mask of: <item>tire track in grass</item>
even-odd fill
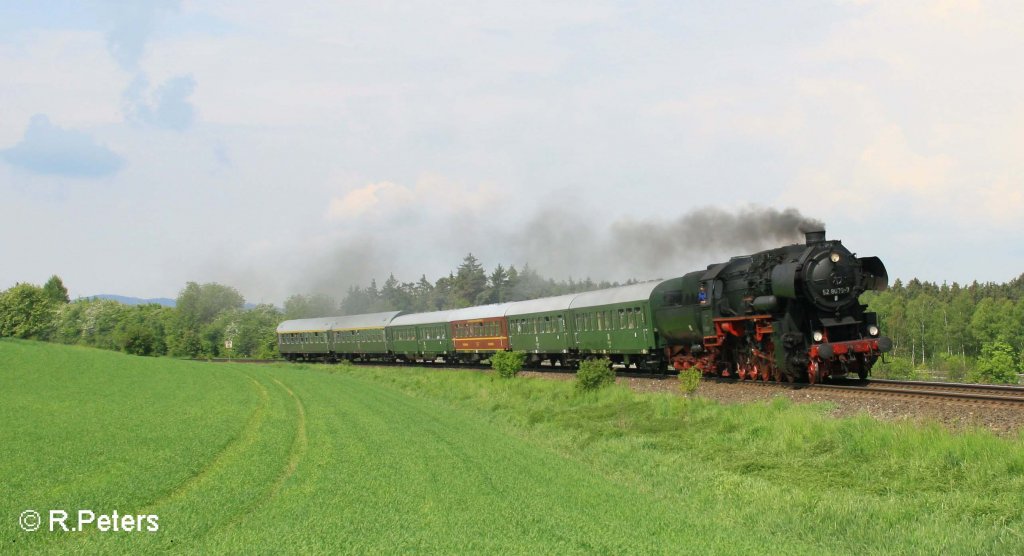
[[[298,419],[296,430],[296,434],[289,457],[288,462],[286,466],[271,490],[268,499],[276,496],[284,484],[294,473],[305,454],[308,447],[307,422],[305,407],[301,399],[287,386],[276,378],[271,379],[287,392],[290,397],[294,400]]]
[[[297,420],[295,434],[287,460],[281,471],[263,495],[255,499],[246,510],[238,513],[225,524],[225,529],[234,528],[260,508],[278,496],[285,483],[294,473],[305,454],[308,448],[307,419],[304,403],[289,387],[276,378],[271,377],[272,381],[278,385],[294,401]]]
[[[218,469],[226,465],[228,461],[258,440],[258,433],[263,423],[270,402],[270,398],[267,388],[252,377],[247,375],[260,398],[257,406],[250,415],[240,434],[227,443],[209,462],[195,473],[185,479],[165,496],[151,502],[144,507],[138,510],[138,513],[150,513],[155,508],[167,503],[175,501],[187,495]]]
[[[235,500],[225,494],[223,487],[226,477],[237,475],[239,467],[245,468],[252,464],[254,456],[266,442],[267,428],[273,427],[275,396],[267,385],[246,373],[239,373],[249,380],[258,398],[257,405],[250,414],[240,432],[220,450],[200,469],[186,478],[166,494],[131,513],[160,516],[160,535],[130,537],[130,543],[140,552],[171,549],[180,550],[192,545],[207,531],[215,529],[227,519],[232,519],[245,512],[245,507],[233,508]],[[92,529],[76,534],[77,550],[85,552],[120,552],[124,541],[115,535],[103,535]],[[222,504],[211,507],[207,501],[220,497]]]
[[[287,430],[296,430],[292,424],[297,418],[289,407],[287,390],[268,383],[273,377],[254,375],[238,371],[261,388],[264,404],[263,414],[243,443],[236,444],[233,450],[225,454],[181,495],[165,501],[152,512],[160,515],[160,537],[153,539],[147,550],[173,550],[191,552],[202,552],[201,548],[211,535],[216,535],[249,516],[265,497],[266,485],[277,483],[283,461],[290,461],[294,440]]]

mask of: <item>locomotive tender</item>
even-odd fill
[[[865,379],[876,360],[893,346],[890,339],[880,334],[876,316],[857,300],[863,292],[887,288],[887,272],[878,257],[857,257],[836,240],[826,240],[824,230],[805,233],[806,242],[739,257],[678,277],[583,293],[447,311],[405,314],[398,312],[284,321],[277,330],[280,353],[287,359],[477,362],[500,350],[524,351],[532,364],[546,361],[569,368],[588,357],[606,356],[615,362],[654,372],[695,368],[705,374],[764,380],[813,382],[854,373]]]

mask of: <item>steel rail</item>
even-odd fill
[[[807,387],[818,389],[825,389],[854,391],[864,393],[877,393],[899,395],[965,400],[1024,404],[1024,397],[1004,396],[989,394],[981,394],[945,391],[934,389],[906,388],[872,387],[820,384],[814,384]]]
[[[954,383],[922,381],[895,380],[883,379],[870,379],[867,384],[881,384],[905,386],[920,387],[953,388],[999,392],[1018,393],[1024,394],[1024,387],[1020,386],[965,383]]]

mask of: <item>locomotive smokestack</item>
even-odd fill
[[[821,243],[826,240],[826,233],[824,229],[809,231],[805,231],[806,244],[810,245],[812,244]]]

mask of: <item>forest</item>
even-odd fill
[[[148,356],[266,358],[277,357],[275,329],[282,320],[397,310],[422,312],[544,297],[611,287],[623,284],[601,281],[545,278],[527,264],[522,270],[500,264],[488,273],[471,253],[453,271],[432,282],[424,275],[414,282],[403,282],[391,275],[379,286],[375,280],[365,286],[352,286],[340,301],[323,293],[292,294],[280,308],[267,304],[247,306],[244,297],[233,287],[215,283],[187,283],[177,296],[175,308],[152,304],[131,306],[114,301],[88,298],[71,301],[60,277],[54,276],[42,286],[20,283],[0,293],[0,336],[24,338],[95,347]],[[1017,384],[1024,367],[1024,274],[1005,283],[937,284],[913,279],[905,283],[898,279],[884,292],[866,292],[860,300],[879,314],[882,331],[893,339],[894,349],[873,371],[874,376]]]

